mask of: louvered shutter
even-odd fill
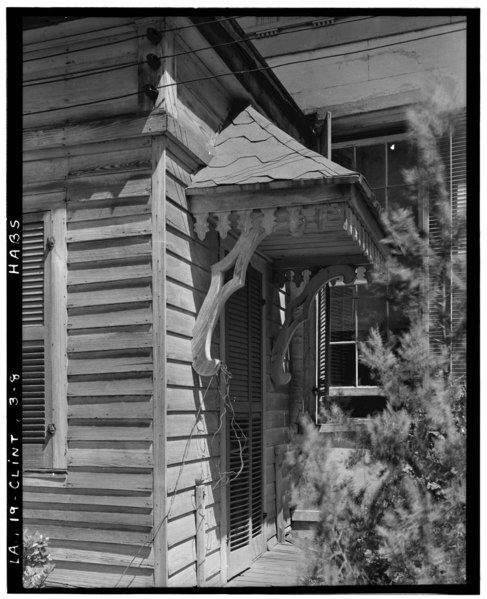
[[[445,181],[450,203],[452,222],[455,231],[459,226],[463,232],[458,239],[454,239],[452,245],[452,254],[466,254],[466,234],[462,222],[466,213],[466,114],[458,116],[451,132],[439,141],[439,152],[445,168]],[[447,312],[450,316],[453,330],[460,324],[465,315],[465,304],[466,294],[464,289],[452,288],[448,286],[444,291],[444,296]],[[430,323],[429,330],[431,351],[438,353],[442,344],[444,334],[439,310],[433,300],[430,309]],[[466,355],[464,346],[460,347],[453,345],[452,372],[459,377],[465,374],[465,367]],[[442,241],[440,226],[434,216],[430,214],[429,223],[430,245],[435,249],[439,248]],[[434,290],[437,283],[434,273],[430,273],[431,285]],[[446,334],[451,333],[447,329]]]
[[[226,305],[226,361],[232,376],[230,380],[230,396],[233,407],[228,410],[229,426],[229,467],[230,473],[229,494],[229,575],[232,576],[244,569],[259,552],[260,544],[257,540],[263,529],[263,490],[262,407],[262,277],[260,272],[249,266],[247,272],[246,285],[231,296]]]
[[[47,443],[46,428],[51,416],[49,399],[50,385],[47,365],[49,349],[48,323],[46,306],[49,300],[49,263],[46,250],[46,239],[49,234],[49,212],[24,215],[22,237],[22,417],[23,459],[24,469],[49,467],[51,463],[51,449]]]
[[[466,138],[466,114],[462,114],[456,121],[452,137],[451,150],[451,182],[452,216],[454,227],[459,230],[459,237],[454,241],[452,251],[460,257],[466,258],[466,233],[465,222],[467,206],[467,189],[466,166],[467,153]],[[454,287],[452,291],[451,308],[452,327],[454,331],[460,326],[464,319],[466,308],[466,292],[465,288]],[[466,348],[464,342],[453,342],[452,372],[457,378],[466,375]]]
[[[354,286],[336,286],[330,289],[329,318],[330,341],[328,362],[329,386],[356,386],[356,354],[355,329]]]
[[[329,354],[329,322],[330,314],[328,309],[329,303],[330,288],[328,284],[320,289],[317,298],[317,320],[318,324],[317,329],[317,386],[320,401],[325,400],[329,393],[329,376],[327,367]]]

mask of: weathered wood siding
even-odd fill
[[[28,477],[24,489],[24,517],[26,526],[49,536],[56,567],[49,580],[51,584],[74,586],[153,586],[153,558],[150,540],[152,528],[152,335],[150,165],[150,138],[136,140],[84,145],[72,149],[68,167],[65,157],[42,157],[26,162],[25,181],[63,179],[67,190],[67,280],[68,424],[66,446],[68,472],[65,481],[55,486],[47,485],[45,479]],[[52,168],[56,175],[49,174],[48,167]]]
[[[190,181],[190,165],[184,163],[181,154],[176,158],[176,147],[168,145],[166,185],[167,194],[166,215],[166,238],[167,364],[167,502],[169,515],[167,529],[169,586],[196,586],[196,538],[195,479],[204,479],[206,483],[206,578],[210,579],[219,575],[220,557],[220,494],[212,488],[219,478],[219,433],[219,399],[217,391],[217,380],[198,377],[192,368],[191,339],[196,316],[209,286],[211,264],[218,260],[218,239],[210,235],[203,243],[196,239],[193,229],[193,218],[190,214],[184,190]],[[214,348],[215,356],[219,352],[218,335],[215,335]]]
[[[147,25],[127,18],[106,17],[102,19],[92,18],[77,20],[47,28],[30,30],[25,33],[23,111],[25,128],[55,125],[63,120],[77,122],[90,119],[111,118],[117,115],[134,113],[142,108],[147,99],[139,90],[140,65],[137,64],[143,51],[153,46],[144,36]]]
[[[195,236],[185,190],[235,99],[243,100],[242,88],[228,78],[166,88],[164,92],[166,113],[157,114],[146,128],[152,104],[141,91],[149,68],[141,62],[153,48],[144,35],[151,19],[109,18],[103,25],[121,25],[112,31],[86,34],[101,27],[97,19],[85,19],[26,33],[25,153],[24,188],[46,210],[65,201],[67,229],[67,398],[66,473],[29,473],[24,482],[24,519],[26,527],[48,536],[56,567],[48,582],[69,587],[150,587],[167,576],[169,586],[196,586],[196,539],[195,480],[206,480],[206,585],[219,585],[226,547],[222,543],[222,514],[221,456],[220,401],[215,380],[200,379],[192,369],[191,338],[196,316],[210,283],[210,265],[219,259],[219,240],[214,232],[202,243]],[[154,292],[154,201],[154,139],[149,136],[161,133],[163,118],[168,128],[164,144],[165,176],[157,180],[166,193],[165,215],[164,248],[165,291]],[[204,77],[226,70],[220,58],[209,51],[182,55],[177,62],[165,60],[162,84]],[[287,393],[273,389],[269,378],[265,432],[266,466],[274,469],[274,448],[287,441]],[[172,54],[207,45],[195,29],[186,29],[174,37],[165,36],[157,52]],[[275,480],[269,473],[266,486],[267,538],[275,537]],[[269,304],[267,350],[268,362],[279,316],[279,302]],[[111,68],[125,62],[131,63],[122,69],[66,80],[63,76],[91,69]],[[162,452],[155,428],[154,415],[162,416],[167,433]],[[165,349],[154,345],[161,336],[154,327],[165,322]],[[154,497],[154,487],[162,484],[167,494],[165,503]],[[187,25],[187,18],[173,18],[168,26]],[[154,360],[165,369],[164,376],[155,376]],[[219,355],[219,330],[214,335],[214,355]],[[156,541],[161,546],[154,552],[153,535],[165,529]],[[154,308],[155,299],[165,298],[165,306]],[[155,467],[165,470],[166,480],[154,471]],[[276,298],[269,284],[268,298]]]

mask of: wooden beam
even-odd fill
[[[165,291],[166,265],[165,237],[166,231],[165,199],[166,195],[166,141],[162,135],[152,139],[152,158],[153,166],[151,199],[152,209],[152,285],[153,320],[153,427],[154,431],[153,454],[154,469],[153,474],[153,495],[154,499],[153,516],[154,552],[154,583],[156,587],[167,587],[168,570],[167,565],[167,522],[166,517],[167,507],[166,468],[166,317],[166,295]]]

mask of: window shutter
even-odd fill
[[[318,382],[317,386],[320,399],[327,396],[329,392],[329,379],[327,371],[328,358],[329,354],[329,309],[328,311],[330,289],[328,284],[320,289],[317,300],[318,304],[317,313],[318,326],[317,343],[317,376]]]
[[[452,218],[454,226],[460,228],[460,234],[453,244],[453,254],[466,256],[466,233],[465,222],[467,206],[467,188],[466,165],[467,154],[466,137],[466,114],[464,113],[457,119],[452,137],[451,173]],[[466,314],[466,290],[455,287],[452,292],[451,307],[452,329],[456,330],[461,324]],[[452,372],[457,377],[465,376],[466,371],[466,349],[463,343],[454,341],[453,345]]]
[[[46,258],[46,242],[49,231],[49,212],[24,215],[22,237],[22,415],[23,461],[25,469],[50,467],[51,449],[47,444],[46,427],[50,420],[49,391],[49,381],[47,364],[49,343],[46,306],[49,299],[49,290],[47,282],[49,277],[49,262]]]
[[[252,539],[262,533],[263,521],[263,496],[262,399],[262,274],[249,265],[247,271],[245,286],[234,293],[226,303],[226,361],[231,374],[230,385],[230,394],[233,410],[229,410],[229,469],[232,473],[230,482],[229,537],[230,551],[233,552],[249,545]],[[232,479],[239,472],[239,477]]]
[[[440,140],[438,145],[439,153],[445,167],[445,181],[450,200],[452,223],[455,229],[460,225],[466,213],[467,192],[466,187],[466,114],[464,113],[457,117],[451,132]],[[446,288],[445,292],[446,308],[450,314],[453,331],[460,324],[465,314],[465,303],[466,295],[464,289],[454,289]],[[429,330],[431,351],[438,353],[442,344],[443,332],[438,309],[433,303],[430,309],[430,323]],[[459,376],[465,374],[465,349],[453,345],[452,371]],[[430,214],[429,223],[429,231],[430,243],[433,248],[438,247],[441,242],[441,232],[437,221],[434,216]],[[459,238],[452,243],[452,254],[466,254],[466,236],[464,228]],[[434,274],[429,273],[434,286]]]

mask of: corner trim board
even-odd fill
[[[165,290],[166,266],[166,216],[165,212],[166,170],[166,141],[163,135],[152,138],[152,158],[153,166],[151,199],[152,209],[152,255],[153,363],[153,459],[154,463],[153,476],[153,514],[154,586],[159,587],[167,586],[168,573],[167,562],[167,521],[166,517],[167,503],[166,466],[166,401],[166,294]]]

